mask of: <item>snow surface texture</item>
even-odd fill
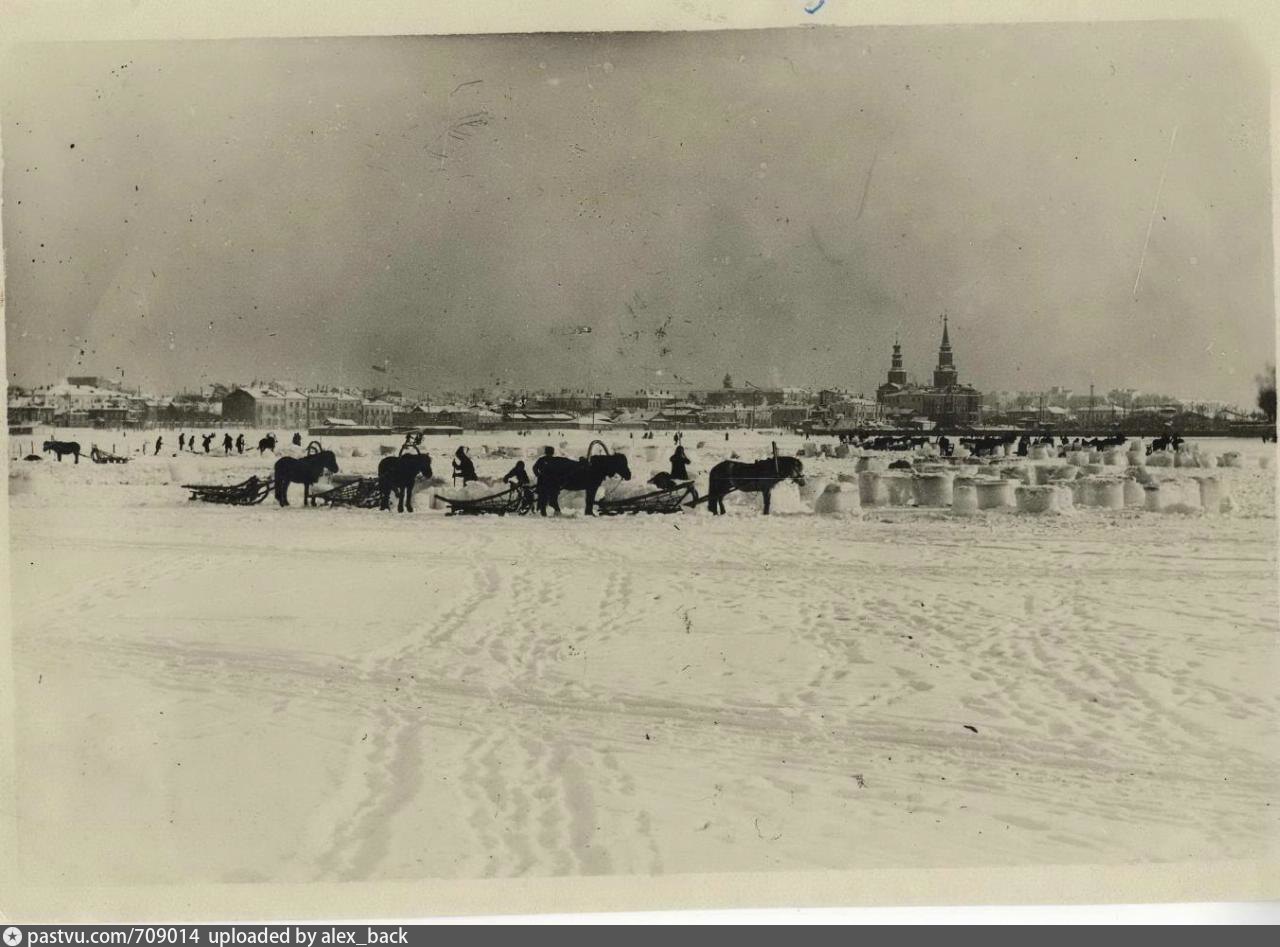
[[[949,506],[858,506],[857,458],[804,458],[815,488],[780,487],[766,519],[757,496],[731,495],[726,518],[705,513],[587,519],[570,493],[562,517],[453,518],[429,504],[434,487],[419,486],[415,515],[302,507],[296,486],[290,509],[218,507],[189,501],[179,482],[232,483],[271,471],[269,456],[141,456],[139,434],[67,433],[135,458],[127,466],[11,461],[10,487],[20,868],[32,883],[233,882],[1165,861],[1275,857],[1278,823],[1276,530],[1273,446],[1204,441],[1207,454],[1237,453],[1239,463],[1212,469],[1228,512],[1204,515],[1196,468],[1150,465],[1168,512],[1148,512],[1130,487],[1123,510],[1072,504],[1065,483],[1043,513],[976,507],[969,483],[956,484]],[[451,451],[466,442],[482,477],[493,479],[549,442],[583,453],[590,434],[524,437],[488,433],[424,444],[446,478]],[[700,493],[710,464],[734,451],[747,460],[801,447],[795,436],[688,433]],[[633,481],[605,489],[640,493],[672,449],[611,436],[631,457]],[[372,474],[387,438],[332,439],[344,474]],[[1021,464],[1068,467],[1065,458],[965,465],[972,478]]]

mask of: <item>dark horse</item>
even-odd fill
[[[380,495],[380,510],[390,510],[390,497],[393,491],[398,499],[398,512],[413,512],[412,497],[416,479],[419,475],[428,480],[432,475],[431,459],[429,454],[406,453],[399,456],[390,456],[382,459],[378,467],[378,476]]]
[[[560,514],[558,499],[561,491],[585,491],[585,513],[593,516],[596,494],[604,480],[611,476],[617,476],[630,481],[631,473],[625,456],[617,453],[609,454],[599,454],[580,460],[551,456],[539,459],[536,489],[537,504],[540,514],[546,517],[548,505]]]
[[[716,465],[709,471],[709,487],[707,500],[710,511],[717,515],[725,513],[724,496],[734,491],[763,493],[764,514],[769,515],[771,490],[780,482],[789,479],[799,484],[804,484],[802,462],[795,457],[781,456],[751,463],[727,460]]]
[[[269,449],[274,452],[276,447],[276,439],[273,433],[268,435],[259,440],[258,447],[261,456],[264,451]]]
[[[310,487],[316,483],[324,473],[337,473],[339,469],[333,451],[320,449],[319,443],[312,442],[304,458],[281,457],[274,466],[274,489],[276,498],[280,506],[288,506],[287,494],[290,483],[300,483],[304,485],[304,505],[315,505],[310,493]]]
[[[69,454],[74,455],[75,461],[78,465],[81,450],[80,445],[76,442],[62,442],[52,440],[43,442],[43,452],[48,452],[53,451],[56,455],[58,461],[60,462],[64,454]]]

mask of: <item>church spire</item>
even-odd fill
[[[958,374],[953,361],[953,354],[949,338],[948,315],[943,313],[943,331],[937,366],[934,373],[934,386],[940,388],[955,385],[958,381]]]

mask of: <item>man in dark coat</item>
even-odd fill
[[[504,475],[502,479],[504,483],[509,483],[523,487],[529,486],[530,480],[523,461],[516,462],[513,468]]]
[[[233,441],[229,433],[225,433],[223,441],[224,455],[228,455],[234,446]]]
[[[690,460],[684,450],[682,444],[678,444],[670,458],[671,470],[671,474],[672,478],[678,481],[687,481],[689,478],[688,471],[688,467]]]
[[[244,450],[244,436],[241,432],[236,439],[235,443],[236,449],[239,454],[243,454]]]
[[[544,454],[533,463],[533,476],[540,479],[540,471],[544,465],[544,462],[555,455],[554,447],[548,446],[544,448]]]
[[[456,451],[453,463],[453,469],[456,476],[460,477],[464,487],[470,482],[478,480],[474,466],[463,445]]]

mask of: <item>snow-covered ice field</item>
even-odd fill
[[[1279,828],[1275,445],[1205,440],[1206,452],[1240,451],[1243,466],[1219,470],[1233,501],[1226,515],[1078,509],[1058,516],[880,507],[841,517],[815,515],[793,486],[777,491],[774,517],[759,516],[757,497],[730,504],[730,514],[613,518],[446,518],[421,487],[415,515],[300,507],[226,507],[190,502],[178,482],[232,483],[270,470],[270,457],[170,457],[178,433],[165,431],[165,457],[138,456],[143,434],[68,432],[73,438],[132,453],[128,466],[11,462],[9,502],[20,868],[30,884],[360,880],[838,868],[995,866],[1275,858]],[[444,477],[458,442],[469,444],[482,476],[498,477],[513,463],[480,448],[566,442],[576,456],[591,434],[478,434],[426,444]],[[730,448],[750,459],[767,454],[768,435],[686,434],[699,477]],[[616,434],[639,482],[666,465],[670,436],[649,443]],[[385,438],[334,439],[343,473],[372,473]],[[853,470],[853,459],[806,458],[806,474],[831,480]],[[778,435],[784,453],[802,439]]]

